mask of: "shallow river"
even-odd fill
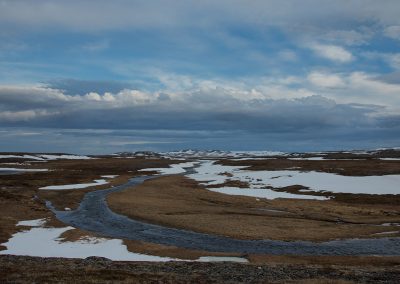
[[[71,211],[56,211],[49,202],[47,204],[61,221],[74,227],[94,232],[107,237],[129,239],[185,248],[216,252],[225,252],[261,254],[323,255],[400,255],[400,238],[358,239],[341,240],[319,243],[300,241],[289,242],[269,240],[241,240],[225,237],[194,232],[186,230],[175,229],[134,220],[122,215],[116,214],[110,210],[105,200],[108,194],[141,184],[146,180],[157,176],[134,177],[126,184],[108,189],[95,191],[86,194],[78,209]]]

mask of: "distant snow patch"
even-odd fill
[[[187,168],[194,167],[194,165],[198,163],[195,162],[184,162],[186,163],[173,164],[171,165],[167,168],[149,168],[138,170],[142,172],[145,171],[156,171],[160,174],[166,175],[177,174],[185,173],[186,171],[185,169]]]
[[[47,221],[44,217],[43,219],[39,219],[31,220],[21,221],[17,223],[17,226],[23,226],[36,227],[43,226],[46,222]]]
[[[205,186],[214,185],[220,185],[228,181],[240,181],[249,184],[249,188],[226,187],[214,188],[208,188],[208,190],[233,195],[240,195],[272,199],[281,198],[316,199],[320,200],[327,199],[326,197],[309,195],[294,194],[272,190],[265,187],[280,188],[296,185],[305,186],[303,192],[310,191],[341,193],[366,194],[400,194],[400,175],[368,176],[345,176],[329,173],[310,171],[307,172],[294,170],[266,171],[254,171],[246,170],[246,166],[228,166],[215,164],[214,161],[201,161],[200,167],[195,168],[195,173],[186,176],[200,182]]]
[[[41,187],[40,189],[43,190],[62,190],[77,189],[81,189],[89,187],[107,184],[109,182],[104,179],[97,179],[99,180],[94,180],[94,182],[92,183],[73,184],[63,185],[58,185]]]
[[[77,160],[86,159],[93,159],[92,157],[77,155],[64,154],[60,155],[50,154],[45,154],[29,155],[23,154],[25,155],[0,155],[0,159],[11,159],[9,158],[18,159],[28,159],[40,161],[56,160],[61,159]]]
[[[231,257],[213,256],[203,256],[205,257],[201,257],[195,261],[202,262],[235,262],[242,263],[246,263],[249,261],[245,258],[237,257]]]
[[[47,169],[31,169],[15,168],[0,168],[0,172],[9,172],[7,171],[12,172],[44,172],[49,170]]]

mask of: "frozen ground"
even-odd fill
[[[359,177],[355,176],[343,176],[336,174],[311,171],[305,172],[294,170],[266,171],[255,171],[245,170],[246,167],[217,165],[214,161],[202,161],[199,167],[195,168],[195,173],[187,176],[196,180],[207,186],[212,185],[220,185],[230,180],[235,181],[248,182],[249,188],[226,187],[214,188],[207,188],[210,190],[223,193],[235,195],[242,195],[272,199],[279,198],[293,198],[320,199],[325,197],[308,195],[292,194],[272,190],[264,187],[280,188],[295,185],[300,185],[306,187],[301,191],[326,191],[336,193],[371,194],[400,194],[400,175],[368,176]]]
[[[108,183],[109,182],[104,179],[93,180],[95,181],[92,183],[71,184],[65,185],[57,185],[41,187],[40,189],[43,190],[62,190],[77,189],[81,189],[90,187],[94,186],[103,185]]]

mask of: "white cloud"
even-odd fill
[[[386,60],[390,66],[397,70],[400,70],[400,53],[395,53],[397,54],[390,54],[386,56]]]
[[[45,110],[26,110],[22,111],[0,111],[0,121],[9,121],[13,122],[20,121],[28,121],[39,117],[52,115],[53,113],[52,114]]]
[[[391,67],[396,70],[400,70],[400,53],[391,53],[373,52],[365,52],[361,54],[367,59],[370,60],[376,59],[381,60],[388,64]]]
[[[259,113],[264,112],[267,106],[277,101],[293,101],[310,97],[321,96],[342,104],[367,104],[384,106],[390,112],[398,110],[400,105],[400,85],[387,83],[379,80],[377,75],[362,72],[342,73],[331,73],[327,70],[321,71],[316,70],[303,77],[284,76],[280,77],[248,78],[237,81],[219,79],[207,80],[171,74],[167,77],[161,76],[165,86],[154,92],[126,89],[115,93],[107,92],[103,93],[91,92],[81,96],[77,95],[73,96],[63,94],[61,90],[36,85],[28,86],[0,86],[0,97],[1,107],[0,119],[10,121],[22,121],[31,120],[41,116],[49,116],[61,113],[66,114],[73,111],[126,109],[147,108],[153,111],[171,112],[178,111],[204,111],[212,113],[217,113],[225,111],[253,113]]]
[[[354,56],[348,51],[342,47],[334,45],[316,44],[311,44],[309,47],[319,56],[330,60],[333,61],[341,63],[347,63],[353,60]]]
[[[369,39],[373,36],[373,31],[365,29],[362,32],[354,30],[335,30],[329,31],[324,34],[321,35],[321,38],[327,41],[347,45],[362,45],[367,43]]]
[[[346,86],[343,80],[340,75],[336,74],[331,74],[322,72],[318,72],[314,71],[315,72],[310,73],[307,78],[312,84],[319,87],[330,88],[338,88]]]
[[[400,25],[395,25],[397,26],[390,26],[385,28],[384,31],[384,35],[390,38],[396,39],[400,40]]]

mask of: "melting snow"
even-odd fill
[[[149,168],[138,170],[141,171],[158,171],[159,173],[164,175],[175,174],[185,173],[187,171],[184,169],[192,167],[198,163],[192,162],[187,162],[185,163],[173,164],[168,167],[170,168]]]
[[[0,172],[4,171],[5,172],[9,172],[7,171],[12,172],[44,172],[49,170],[47,169],[31,169],[15,168],[0,168]]]
[[[42,226],[46,223],[46,219],[45,218],[43,219],[37,219],[33,220],[21,221],[17,223],[17,226],[22,226],[37,227]]]
[[[74,229],[73,227],[57,228],[43,228],[39,227],[43,219],[38,220],[24,221],[20,222],[34,227],[29,230],[16,233],[7,242],[1,245],[7,246],[7,250],[0,251],[0,254],[27,255],[31,256],[48,257],[83,258],[91,256],[105,257],[112,260],[129,261],[170,261],[175,259],[165,257],[161,257],[129,252],[121,239],[87,238],[74,242],[62,242],[60,235],[65,232]]]
[[[81,189],[94,186],[103,185],[108,183],[109,182],[104,179],[100,179],[98,180],[94,180],[94,182],[92,183],[73,184],[66,185],[62,185],[48,186],[42,187],[39,189],[46,190],[62,190],[77,189]]]
[[[100,177],[110,179],[118,177],[120,175],[103,175]]]
[[[224,187],[218,188],[207,188],[210,190],[223,193],[235,195],[241,195],[266,198],[271,199],[280,198],[321,199],[327,199],[324,197],[308,195],[292,194],[284,192],[280,192],[264,188],[268,186],[275,188],[280,188],[295,185],[300,185],[315,191],[325,191],[337,193],[370,194],[400,194],[400,175],[370,176],[344,176],[331,173],[317,172],[313,171],[305,172],[293,170],[269,171],[255,171],[245,170],[246,167],[240,166],[227,166],[214,164],[214,161],[202,161],[201,165],[195,169],[196,173],[187,176],[198,181],[205,185],[219,185],[229,180],[245,182],[249,183],[249,188]]]
[[[7,249],[0,251],[0,254],[25,255],[43,257],[86,258],[92,256],[104,257],[116,261],[153,261],[157,262],[176,261],[183,261],[185,260],[130,252],[120,239],[112,239],[89,237],[83,238],[75,242],[67,241],[63,241],[60,235],[67,231],[76,229],[70,226],[62,228],[42,228],[47,219],[38,219],[36,220],[20,221],[17,226],[28,226],[33,227],[28,230],[16,233],[5,243],[1,244],[7,247]],[[194,261],[205,262],[230,261],[231,262],[247,262],[246,258],[234,257],[224,257],[204,256]]]
[[[248,261],[247,259],[239,257],[228,257],[210,256],[204,256],[206,257],[201,257],[196,261],[203,262],[232,262],[247,263]]]
[[[74,160],[79,159],[94,159],[88,156],[72,155],[69,154],[61,155],[39,154],[37,155],[0,155],[0,159],[14,158],[19,159],[28,159],[40,161],[52,160],[63,159],[70,159]]]

